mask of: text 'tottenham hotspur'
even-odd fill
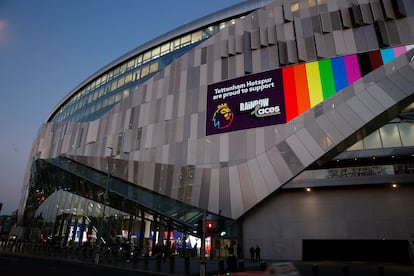
[[[221,99],[246,93],[255,92],[260,92],[266,89],[273,88],[275,87],[275,85],[271,78],[264,78],[266,79],[261,79],[253,81],[247,81],[244,83],[238,84],[234,84],[228,87],[216,88],[214,90],[213,100]]]

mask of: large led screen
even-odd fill
[[[229,80],[214,84],[208,86],[207,95],[207,109],[206,134],[210,135],[251,128],[284,123],[286,123],[281,70],[274,70]]]
[[[208,86],[207,103],[206,134],[209,135],[244,129],[284,123],[288,122],[334,95],[372,71],[391,61],[414,47],[413,45],[377,50],[294,65],[262,73],[251,75],[214,84]]]

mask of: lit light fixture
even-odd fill
[[[371,158],[374,160],[377,158],[374,156]]]
[[[393,183],[392,186],[392,188],[397,188],[399,186],[395,183]]]
[[[308,187],[304,189],[307,191],[308,192],[312,191],[311,190],[311,188]]]

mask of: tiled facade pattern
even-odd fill
[[[222,31],[181,58],[141,86],[105,116],[91,123],[49,123],[42,126],[32,154],[40,153],[39,158],[48,158],[60,155],[66,155],[105,172],[106,146],[112,146],[116,152],[114,175],[141,186],[214,212],[221,210],[225,216],[237,218],[314,162],[328,153],[332,156],[342,143],[348,143],[365,125],[384,123],[397,114],[399,108],[412,96],[413,65],[408,63],[409,56],[404,56],[388,64],[286,124],[205,137],[206,105],[206,89],[209,84],[290,64],[378,49],[385,46],[395,46],[414,43],[414,19],[410,1],[402,1],[402,11],[408,16],[396,16],[394,8],[381,10],[379,0],[368,3],[352,4],[345,1],[329,1],[325,4],[307,7],[305,2],[300,2],[298,11],[291,11],[293,3],[276,1],[264,8],[256,11]],[[177,191],[188,190],[186,199]]]

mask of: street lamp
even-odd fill
[[[108,195],[108,191],[110,180],[112,169],[112,164],[113,148],[109,146],[106,148],[110,149],[110,153],[108,161],[108,170],[106,183],[105,188],[103,203],[102,213],[100,221],[100,225],[98,231],[98,243],[97,250],[95,258],[95,264],[99,264],[100,253],[102,245],[104,223],[106,204],[106,200]]]

